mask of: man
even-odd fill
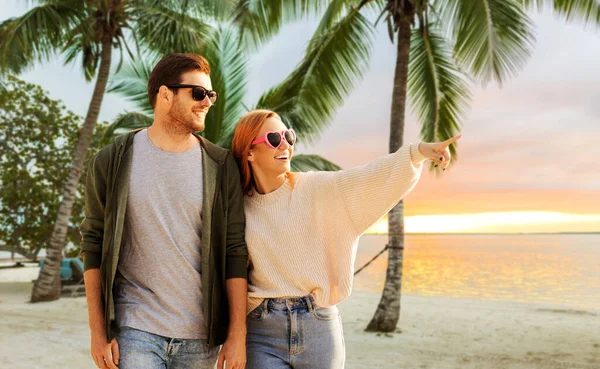
[[[238,168],[229,152],[194,134],[204,130],[205,116],[219,95],[212,90],[209,65],[202,56],[190,54],[169,54],[154,67],[148,82],[148,94],[154,110],[154,120],[151,127],[130,132],[98,152],[90,163],[85,191],[86,213],[81,228],[85,271],[84,276],[88,306],[92,356],[98,368],[214,368],[218,358],[218,368],[243,369],[245,362],[247,276],[247,250],[244,238],[245,219]]]

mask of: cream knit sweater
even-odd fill
[[[415,185],[419,179],[425,157],[418,151],[418,145],[410,145],[401,148],[395,153],[384,156],[362,166],[345,171],[296,173],[294,187],[287,180],[280,188],[266,195],[255,194],[245,198],[246,236],[250,262],[248,280],[249,287],[248,312],[260,305],[264,298],[298,297],[312,294],[318,306],[329,306],[337,304],[349,296],[352,288],[355,257],[359,237],[398,203]]]

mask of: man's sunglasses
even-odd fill
[[[193,100],[198,101],[203,101],[207,95],[212,105],[216,102],[218,95],[217,91],[209,90],[201,86],[196,85],[182,84],[170,84],[165,86],[172,89],[175,88],[192,88],[192,96]]]
[[[294,145],[296,141],[296,137],[295,132],[291,129],[288,130],[280,131],[270,131],[266,133],[263,137],[255,139],[252,143],[254,145],[259,143],[264,142],[273,149],[276,149],[282,144],[284,137],[290,147]]]

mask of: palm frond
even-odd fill
[[[514,0],[483,0],[477,1],[447,0],[442,7],[440,13],[441,21],[452,36],[454,43],[454,55],[460,68],[468,71],[479,81],[485,83],[494,79],[500,84],[517,73],[529,58],[532,52],[535,39],[532,22],[525,12],[522,6]]]
[[[96,21],[94,15],[82,20],[72,28],[66,37],[66,41],[63,52],[66,64],[70,63],[80,56],[85,78],[88,82],[92,80],[95,74],[101,55],[101,44],[95,40],[96,36],[94,35],[95,29],[94,24]]]
[[[153,121],[152,117],[142,113],[134,112],[127,112],[121,114],[116,118],[114,122],[110,124],[105,133],[102,140],[108,140],[115,136],[125,133],[128,131],[139,128],[148,127],[152,125]]]
[[[148,2],[153,6],[158,3],[163,7],[178,12],[184,12],[189,15],[198,17],[204,20],[210,20],[220,22],[224,22],[230,19],[232,13],[235,8],[237,1],[233,0],[161,0],[145,0],[148,4]]]
[[[120,94],[128,100],[134,103],[138,108],[142,112],[149,115],[153,115],[153,108],[150,103],[147,90],[148,81],[153,67],[158,61],[158,56],[150,54],[145,58],[143,57],[126,63],[122,69],[111,76],[108,92]]]
[[[421,133],[422,139],[427,142],[443,141],[457,134],[471,98],[471,94],[467,77],[458,69],[453,60],[451,47],[441,35],[436,32],[436,28],[431,25],[427,25],[421,29],[416,29],[412,32],[408,80],[408,94],[412,109],[417,112],[419,120],[422,126]],[[454,159],[456,159],[455,144],[450,147]]]
[[[330,3],[324,0],[239,0],[233,14],[233,22],[239,29],[240,36],[243,41],[244,47],[248,47],[254,49],[268,42],[273,36],[277,34],[281,27],[286,22],[291,22],[310,15],[316,15]]]
[[[119,35],[116,39],[120,53],[120,58],[118,63],[115,69],[115,72],[119,72],[123,66],[124,62],[124,50],[127,51],[128,56],[129,60],[133,60],[137,57],[142,57],[142,54],[140,52],[140,46],[136,36],[132,33],[131,39],[133,42],[133,46],[135,46],[136,54],[138,55],[134,55],[133,51],[132,51],[128,41],[124,35]]]
[[[303,60],[287,79],[261,96],[257,105],[258,108],[273,110],[279,114],[287,125],[295,129],[298,134],[309,142],[313,141],[317,136],[331,121],[335,113],[360,79],[368,67],[374,31],[372,25],[355,9],[324,33],[315,35],[309,44]]]
[[[318,171],[338,171],[342,169],[341,167],[334,163],[318,155],[311,155],[306,154],[302,155],[293,155],[291,163],[291,171],[297,172]]]
[[[243,113],[243,99],[246,93],[247,73],[247,58],[238,43],[238,33],[230,28],[221,27],[207,44],[204,55],[211,67],[210,77],[214,89],[220,94],[216,103],[210,110],[206,118],[204,136],[211,141],[228,148],[236,125]]]
[[[360,0],[331,0],[322,17],[315,33],[316,34],[323,34],[328,30],[353,8],[359,5]]]
[[[544,9],[545,3],[546,5],[549,1],[549,0],[519,0],[517,1],[521,4],[526,8],[528,8],[540,11]],[[555,0],[551,0],[550,1],[554,1]]]
[[[145,45],[149,49],[160,54],[166,54],[175,52],[202,53],[205,42],[210,34],[214,32],[213,27],[198,18],[189,15],[185,12],[181,11],[177,11],[162,6],[160,2],[156,1],[135,7],[131,12],[135,21],[134,30],[138,38],[140,43]]]
[[[600,2],[597,0],[555,0],[554,5],[555,13],[564,16],[567,21],[582,21],[586,24],[591,23],[596,26],[600,26]]]
[[[195,5],[199,12],[202,17],[208,18],[212,19],[216,21],[223,22],[230,20],[231,15],[235,9],[237,1],[233,0],[222,0],[218,1],[210,0],[187,0],[191,6]]]
[[[581,22],[586,25],[591,24],[596,26],[600,26],[600,1],[596,0],[520,0],[518,1],[526,7],[540,11],[546,8],[552,9],[553,13],[563,18],[568,22]]]
[[[68,0],[62,0],[45,4],[35,7],[28,11],[24,15],[6,20],[0,24],[0,72],[21,73],[36,62],[46,61],[53,55],[63,49],[65,36],[73,28],[84,9],[81,3]]]

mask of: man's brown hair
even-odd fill
[[[152,71],[148,83],[148,94],[151,105],[155,108],[157,92],[162,85],[177,84],[182,82],[181,77],[184,73],[195,70],[206,73],[208,76],[210,73],[210,68],[206,59],[200,55],[194,54],[173,53],[162,58],[157,64]],[[177,88],[173,92],[177,94]]]

